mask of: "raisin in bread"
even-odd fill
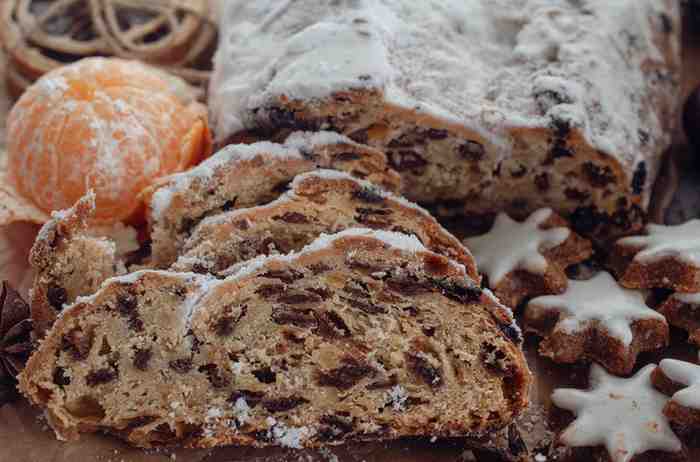
[[[35,336],[42,337],[66,304],[71,304],[77,297],[93,293],[105,279],[124,272],[125,268],[117,256],[115,243],[109,239],[92,236],[88,231],[88,222],[95,210],[95,196],[91,193],[78,201],[73,208],[53,214],[52,219],[43,226],[36,239],[30,252],[29,261],[35,275],[30,297],[31,313]]]
[[[229,145],[194,169],[163,178],[142,194],[147,205],[146,214],[151,232],[152,246],[152,264],[156,267],[166,267],[174,262],[183,243],[196,224],[206,216],[233,209],[263,204],[277,198],[297,174],[313,170],[319,167],[342,170],[382,186],[392,192],[399,188],[400,180],[396,172],[389,168],[384,154],[374,149],[360,145],[343,136],[329,132],[309,133],[298,132],[289,136],[284,144],[264,142],[247,145]]]
[[[216,275],[224,274],[229,267],[260,255],[298,251],[324,233],[332,233],[355,227],[388,230],[416,236],[429,250],[446,256],[464,265],[469,276],[476,281],[480,280],[474,259],[467,249],[426,211],[403,199],[386,192],[366,181],[356,179],[346,173],[329,170],[318,170],[297,176],[291,184],[291,190],[278,199],[267,205],[245,209],[241,209],[207,218],[196,228],[184,247],[183,254],[172,268],[179,271],[209,272]]]
[[[526,407],[531,377],[520,346],[521,336],[510,311],[470,279],[462,266],[427,250],[415,238],[390,232],[355,229],[320,238],[298,254],[276,257],[260,257],[224,281],[197,274],[147,270],[108,280],[96,294],[79,300],[60,317],[20,377],[20,389],[35,403],[44,407],[59,438],[74,439],[82,432],[108,431],[142,447],[177,444],[204,447],[227,444],[309,447],[355,440],[378,440],[410,435],[445,437],[481,434],[507,426]],[[348,280],[365,291],[346,291]]]
[[[407,198],[418,202],[441,204],[468,214],[487,214],[502,211],[521,219],[540,207],[551,207],[566,217],[573,216],[576,230],[585,234],[635,229],[648,205],[650,193],[664,150],[669,147],[679,92],[679,8],[675,0],[551,0],[471,0],[351,2],[296,1],[279,6],[275,0],[252,2],[238,0],[227,2],[220,29],[221,37],[210,88],[211,114],[220,140],[238,132],[267,137],[292,129],[333,130],[386,151],[394,168],[401,173]],[[266,24],[253,31],[248,24]]]

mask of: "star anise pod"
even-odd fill
[[[31,339],[32,323],[31,325],[29,306],[7,282],[3,281],[0,290],[0,406],[17,399],[19,395],[16,386],[16,376],[23,368],[33,349]]]

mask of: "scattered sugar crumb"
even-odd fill
[[[250,408],[246,401],[244,397],[239,397],[236,401],[233,406],[234,415],[239,426],[246,424],[250,418]]]
[[[307,426],[297,427],[290,427],[281,422],[277,422],[277,420],[269,416],[266,420],[268,427],[268,437],[272,438],[275,443],[283,447],[295,449],[302,449],[302,442],[309,437],[311,433]]]
[[[338,457],[328,448],[324,447],[319,449],[319,452],[322,457],[328,462],[339,462],[339,461]]]
[[[393,410],[397,412],[400,412],[404,410],[404,405],[408,397],[405,389],[400,385],[396,385],[390,389],[388,393],[389,402],[392,406]]]

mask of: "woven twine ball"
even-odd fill
[[[183,78],[197,87],[205,88],[209,78],[213,54],[216,46],[217,30],[211,18],[212,14],[207,0],[2,0],[0,8],[0,35],[8,60],[7,79],[11,93],[16,96],[42,75],[56,68],[90,56],[113,56],[144,61],[161,67]]]

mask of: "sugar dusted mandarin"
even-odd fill
[[[158,177],[183,170],[210,154],[211,141],[204,108],[196,103],[188,104],[176,97],[163,74],[137,62],[110,58],[88,58],[46,74],[27,90],[12,109],[7,119],[9,175],[19,193],[46,212],[68,208],[92,188],[96,194],[97,210],[96,221],[107,223],[130,218],[139,207],[137,195]]]

